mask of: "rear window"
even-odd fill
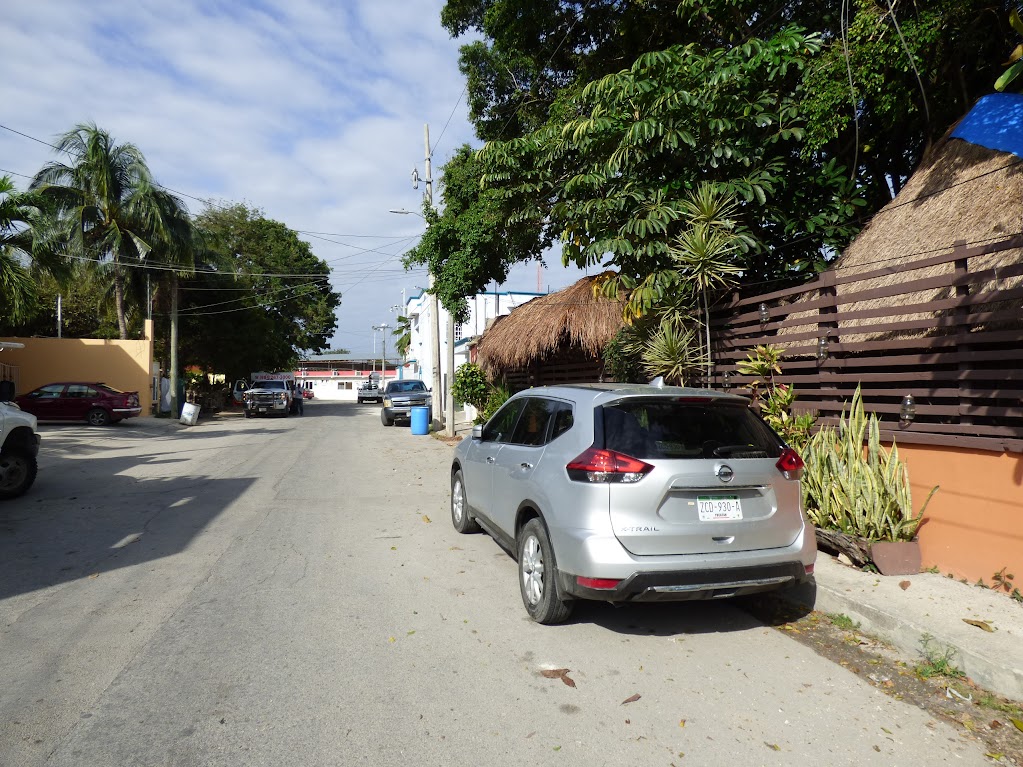
[[[781,455],[782,442],[768,426],[745,406],[722,402],[701,403],[635,399],[627,400],[602,407],[605,447],[639,459],[656,458],[678,459],[749,458],[775,458]]]

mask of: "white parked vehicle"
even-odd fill
[[[37,458],[40,442],[40,437],[37,431],[37,417],[21,410],[15,403],[3,400],[0,404],[0,499],[8,499],[22,495],[33,483],[37,474]]]

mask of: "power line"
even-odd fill
[[[465,84],[460,95],[456,101],[440,134],[431,151],[431,156],[436,155],[437,148],[440,144],[456,110],[463,97],[465,96],[468,86],[468,79]]]
[[[209,207],[224,211],[229,210],[229,206],[219,205],[213,202],[212,198],[201,198],[169,187],[154,180],[153,185],[159,188],[185,198],[199,202]],[[50,148],[57,152],[63,151],[59,147],[51,143],[0,123],[0,128],[7,131]],[[362,238],[391,239],[394,235],[369,235],[324,233],[295,229],[297,233],[313,236],[323,235]],[[30,179],[34,179],[34,176],[7,170],[0,169],[4,173]],[[343,246],[356,247],[345,243],[326,240]],[[70,154],[65,149],[64,154]]]

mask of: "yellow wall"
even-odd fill
[[[143,416],[151,413],[152,395],[151,389],[152,349],[152,321],[146,321],[144,340],[126,340],[35,338],[5,338],[0,340],[24,343],[24,349],[4,349],[0,361],[20,368],[17,394],[22,394],[48,383],[63,381],[102,382],[120,390],[138,392]]]
[[[1005,567],[1007,572],[1016,575],[1016,586],[1023,592],[1023,455],[951,448],[899,444],[898,451],[908,468],[915,509],[919,509],[933,485],[940,486],[928,506],[918,534],[924,568],[936,566],[942,573],[951,573],[974,584],[979,578],[990,585],[993,573]]]

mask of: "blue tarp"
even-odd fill
[[[993,150],[1010,153],[1023,158],[1023,95],[1015,94],[996,93],[982,97],[961,121],[952,134],[952,136]]]

